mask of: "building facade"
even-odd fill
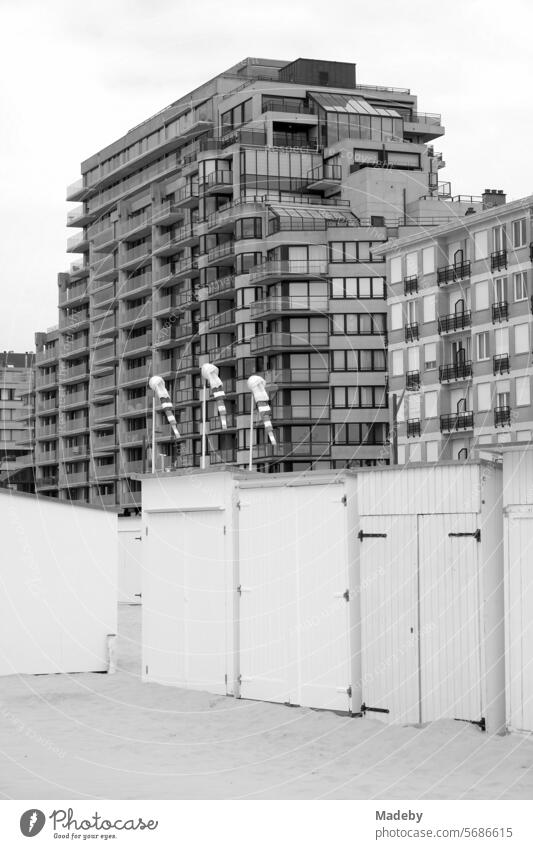
[[[33,491],[33,435],[34,419],[33,408],[34,354],[30,352],[20,353],[5,351],[0,353],[0,486],[13,488],[22,491]]]
[[[491,442],[530,441],[533,430],[533,411],[531,396],[532,243],[533,195],[507,204],[502,191],[488,191],[483,195],[485,210],[446,225],[391,242],[385,248],[390,285],[389,310],[389,360],[390,396],[396,396],[398,409],[398,462],[460,460],[469,456],[472,449]]]
[[[68,213],[68,225],[76,229],[67,246],[78,258],[59,279],[59,329],[38,338],[36,453],[39,491],[52,495],[139,508],[139,482],[129,476],[143,470],[152,436],[152,395],[146,384],[153,373],[163,376],[173,399],[182,440],[176,445],[164,416],[156,411],[155,448],[157,467],[192,467],[200,464],[200,365],[208,360],[218,365],[228,399],[228,429],[223,432],[209,403],[209,463],[247,464],[249,445],[249,374],[260,373],[266,378],[279,445],[273,449],[259,424],[254,435],[254,466],[261,471],[285,471],[375,464],[388,459],[387,317],[384,257],[374,252],[382,244],[422,226],[433,227],[481,206],[478,198],[452,196],[448,185],[437,180],[443,157],[429,144],[444,133],[439,114],[420,113],[410,90],[357,84],[354,64],[299,59],[294,62],[246,59],[138,126],[81,164],[82,178],[68,189],[67,199],[80,204]]]

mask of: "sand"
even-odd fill
[[[354,799],[530,799],[533,794],[533,739],[525,734],[494,738],[467,724],[447,720],[422,727],[394,727],[370,718],[351,718],[323,712],[234,699],[140,682],[140,607],[122,606],[120,616],[117,675],[94,674],[5,677],[0,684],[0,798],[9,799],[313,799],[317,798]]]

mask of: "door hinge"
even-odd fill
[[[339,598],[343,598],[347,603],[350,599],[350,596],[349,589],[346,589],[344,592],[340,593],[336,593],[335,592],[334,597]]]
[[[226,535],[226,527],[224,524],[223,529],[223,534]]]
[[[471,720],[456,718],[454,718],[454,721],[458,721],[465,722],[475,725],[479,727],[481,731],[486,731],[486,721],[484,717],[481,717],[481,719],[476,721],[477,720]]]
[[[353,686],[349,685],[346,690],[346,692],[349,698],[353,697],[352,696],[352,687]]]
[[[476,529],[475,531],[471,532],[449,532],[448,535],[450,537],[474,537],[477,542],[481,542],[481,533],[480,529]]]
[[[137,536],[139,537],[135,537],[134,540],[142,541],[142,536]]]
[[[149,530],[147,526],[145,529],[145,535],[148,536],[148,530]]]
[[[241,674],[237,674],[237,680],[236,678],[238,685],[241,685],[242,681],[242,676]]]
[[[369,711],[371,712],[375,712],[389,714],[390,710],[389,709],[374,707],[367,706],[364,702],[361,706],[360,710],[362,714],[364,714]]]
[[[236,589],[237,592],[240,597],[242,594],[242,586],[239,584]]]
[[[341,500],[342,504],[345,506],[347,506],[347,497],[348,496],[344,495]]]
[[[386,538],[388,534],[384,533],[364,533],[361,529],[358,534],[358,539],[362,542],[364,538]]]

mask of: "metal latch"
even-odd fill
[[[474,537],[478,543],[481,541],[481,533],[480,529],[477,529],[473,532],[449,532],[448,535],[450,537]]]
[[[388,534],[384,533],[364,533],[361,529],[358,534],[358,539],[362,542],[364,538],[386,538]]]
[[[387,709],[367,706],[365,703],[362,703],[360,710],[363,715],[367,712],[376,712],[380,713],[389,714],[391,710]]]
[[[474,720],[469,720],[465,719],[455,718],[454,721],[460,721],[475,725],[479,727],[481,731],[486,731],[486,721],[484,717],[480,717],[482,718],[478,721]]]
[[[345,601],[348,602],[350,598],[349,589],[346,589],[344,592],[340,593],[335,593],[334,596],[336,598],[344,598]]]

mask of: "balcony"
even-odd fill
[[[112,308],[115,300],[115,285],[111,284],[95,291],[94,286],[91,293],[94,307],[98,308],[105,305]]]
[[[124,310],[121,317],[120,322],[121,327],[125,326],[129,324],[146,321],[151,321],[152,315],[152,305],[150,301],[139,306]]]
[[[185,226],[180,228],[173,233],[167,233],[160,237],[156,242],[153,251],[154,255],[164,256],[165,255],[170,255],[180,248],[183,248],[191,245],[198,241],[197,231],[196,226]]]
[[[84,281],[76,285],[71,285],[59,291],[59,307],[69,305],[74,301],[89,297],[89,293],[87,287],[87,283]]]
[[[127,431],[123,431],[120,435],[120,440],[121,444],[125,444],[138,443],[142,444],[143,440],[151,441],[151,433],[149,436],[145,428],[138,429]]]
[[[268,260],[263,263],[251,269],[249,275],[249,280],[250,284],[286,279],[324,279],[327,274],[328,264],[326,260]]]
[[[209,265],[220,265],[233,264],[235,258],[234,255],[234,240],[229,240],[218,245],[207,252],[207,261]]]
[[[149,365],[139,366],[128,370],[126,367],[128,361],[125,362],[124,367],[120,370],[119,377],[119,381],[120,385],[136,382],[143,382],[148,383],[150,375],[150,369]]]
[[[123,348],[123,354],[130,354],[144,350],[152,347],[152,332],[129,338],[125,341]]]
[[[140,397],[130,398],[122,398],[119,407],[119,415],[124,416],[146,414],[152,408],[152,400],[145,395]]]
[[[447,284],[468,278],[470,277],[470,261],[469,261],[447,266],[439,267],[437,270],[437,284],[439,285]]]
[[[418,275],[411,275],[406,277],[405,277],[403,281],[404,285],[404,295],[409,295],[414,294],[418,292]]]
[[[115,335],[117,329],[116,322],[115,312],[112,312],[100,318],[97,318],[93,315],[92,331],[93,335],[93,341],[99,340],[101,338],[108,338]]]
[[[323,164],[311,169],[307,174],[308,183],[307,188],[310,191],[330,191],[340,188],[342,174],[340,165],[333,165]]]
[[[88,398],[86,390],[80,390],[80,391],[68,393],[65,393],[62,406],[66,408],[66,407],[70,407],[84,405],[88,405]]]
[[[88,240],[83,230],[67,239],[67,253],[82,253],[88,250]]]
[[[214,416],[209,419],[209,433],[218,432],[223,432],[223,430],[219,416]],[[228,413],[226,418],[227,420],[227,429],[232,430],[237,427],[236,416],[232,413]]]
[[[99,346],[94,349],[93,358],[94,364],[99,364],[116,359],[116,355],[117,356],[114,342],[110,342],[110,343]]]
[[[83,471],[77,472],[65,473],[65,477],[64,484],[69,487],[77,485],[85,485],[89,482],[87,469]]]
[[[85,334],[77,338],[66,337],[63,344],[61,354],[62,357],[69,357],[76,353],[79,353],[88,349],[89,343],[88,335]]]
[[[415,391],[420,389],[421,382],[420,375],[420,371],[416,370],[406,372],[406,391]]]
[[[419,340],[419,326],[417,322],[413,322],[404,326],[404,330],[405,342],[411,342]]]
[[[276,403],[277,399],[274,399],[272,410],[272,416],[274,423],[284,421],[291,422],[295,421],[300,422],[309,422],[309,420],[329,420],[330,410],[328,402],[322,404],[285,405]]]
[[[36,489],[43,489],[54,488],[58,486],[58,474],[54,475],[50,475],[41,477],[36,479]]]
[[[493,356],[493,375],[499,375],[510,372],[510,362],[509,353],[500,354]]]
[[[236,463],[236,448],[226,448],[228,449],[211,450],[209,456],[209,465],[225,464]]]
[[[77,312],[69,314],[61,311],[59,318],[59,327],[61,330],[66,329],[71,329],[76,328],[89,321],[89,315],[88,310],[84,309]]]
[[[125,268],[131,266],[139,267],[151,260],[152,247],[150,242],[146,242],[124,251],[119,257],[119,264],[121,268]]]
[[[511,422],[511,410],[509,406],[501,406],[495,408],[494,413],[494,423],[495,427],[503,427],[510,426]]]
[[[87,193],[87,189],[84,185],[83,176],[78,179],[67,187],[66,200],[69,201],[80,201],[84,199]]]
[[[325,384],[329,384],[329,373],[328,368],[302,369],[273,369],[265,371],[263,375],[267,385],[271,389],[277,388],[278,386],[289,385]]]
[[[182,323],[163,326],[157,333],[154,341],[155,347],[159,348],[164,347],[175,347],[175,342],[183,341],[190,338],[198,333],[198,324],[195,322],[182,322]]]
[[[501,250],[492,252],[490,257],[491,265],[491,272],[507,269],[507,250]]]
[[[102,259],[93,259],[93,280],[113,280],[118,274],[118,269],[115,255],[109,255]]]
[[[200,401],[200,389],[189,387],[176,390],[174,400],[176,405],[188,404]]]
[[[98,481],[115,478],[117,476],[118,472],[115,462],[99,465],[95,465],[91,473],[91,480]]]
[[[407,438],[415,437],[420,437],[421,433],[421,423],[420,419],[409,419],[406,424]]]
[[[272,296],[252,303],[250,309],[250,314],[252,319],[258,319],[265,316],[278,314],[287,312],[292,313],[317,313],[323,315],[328,314],[328,301],[327,296],[306,296]]]
[[[283,458],[289,460],[298,457],[329,457],[331,453],[331,447],[330,443],[324,442],[291,442],[286,443],[279,443],[275,446],[269,443],[262,443],[254,445],[254,460],[267,460],[271,459],[276,462]]]
[[[440,428],[441,432],[453,432],[473,429],[474,423],[474,415],[472,411],[465,411],[452,414],[445,414],[440,416]]]
[[[89,378],[89,366],[87,362],[84,362],[73,366],[61,368],[59,372],[59,382],[67,382],[74,379],[78,380],[81,378]]]
[[[156,274],[156,281],[160,284],[188,277],[194,277],[198,276],[198,262],[197,258],[186,258],[178,262],[166,263],[159,268]]]
[[[117,384],[116,382],[115,371],[113,370],[110,374],[100,377],[93,377],[91,384],[91,401],[95,395],[99,397],[107,395],[113,394]]]
[[[56,410],[59,405],[58,400],[55,396],[54,398],[50,398],[37,401],[37,413],[42,413]]]
[[[115,224],[113,224],[93,236],[92,241],[94,250],[99,253],[109,253],[113,252],[117,244],[117,238]]]
[[[175,204],[171,201],[166,201],[158,205],[153,207],[152,222],[159,225],[166,225],[173,224],[184,217],[183,207]]]
[[[82,431],[88,429],[88,420],[86,416],[81,416],[71,419],[67,419],[64,424],[64,433],[72,433]]]
[[[231,309],[209,317],[208,324],[209,331],[225,327],[229,327],[235,325],[235,310]]]
[[[208,297],[212,297],[224,294],[225,293],[233,292],[235,287],[235,275],[228,275],[208,283]]]
[[[52,362],[58,359],[59,353],[58,346],[54,344],[54,345],[37,352],[36,355],[36,364],[43,364],[47,362]]]
[[[125,281],[121,283],[119,293],[121,297],[125,294],[138,294],[149,291],[152,287],[152,271],[146,271],[143,273],[128,277]]]
[[[466,361],[464,362],[445,365],[439,367],[439,379],[441,383],[446,382],[467,380],[472,377],[472,361]]]
[[[93,216],[85,211],[84,205],[81,204],[67,213],[67,227],[80,227],[88,225],[92,220]]]
[[[509,317],[508,312],[508,301],[503,301],[492,304],[492,323],[494,324],[497,322],[507,321]]]
[[[37,372],[36,383],[36,388],[40,389],[48,387],[52,387],[56,385],[58,381],[58,374],[56,369],[46,373]]]
[[[219,194],[233,194],[233,172],[230,170],[217,170],[209,175],[204,183],[203,182],[202,188],[204,195]]]
[[[210,360],[219,364],[223,363],[224,361],[233,360],[235,357],[235,343],[231,342],[231,343],[213,348],[209,352]]]
[[[72,445],[63,444],[61,451],[61,460],[66,461],[75,459],[79,460],[79,459],[88,455],[89,453],[88,445],[84,443],[80,444]]]
[[[198,205],[199,194],[197,185],[190,185],[184,187],[176,192],[174,202],[175,208],[191,208]]]
[[[91,452],[96,453],[103,452],[108,453],[117,446],[117,439],[115,434],[106,434],[102,436],[99,436],[96,430],[91,436]]]
[[[115,404],[114,402],[103,405],[94,405],[92,408],[92,422],[97,423],[113,421],[117,416]]]
[[[151,232],[152,222],[152,216],[150,212],[143,212],[139,214],[132,215],[122,222],[120,229],[120,235],[122,239],[134,237],[138,238]]]
[[[320,332],[313,331],[309,332],[292,333],[284,332],[273,332],[259,335],[250,339],[250,353],[265,352],[276,349],[306,349],[311,348],[315,350],[320,348],[325,349],[329,347],[329,334],[326,332]]]
[[[468,328],[472,325],[471,311],[461,311],[438,318],[438,331],[440,335],[460,331]]]

